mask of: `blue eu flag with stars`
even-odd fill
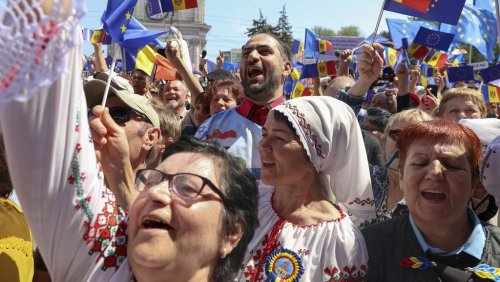
[[[384,10],[390,11],[407,15],[420,18],[449,24],[456,25],[461,13],[465,3],[465,0],[435,0],[429,1],[429,4],[425,12],[422,12],[412,8],[407,4],[403,4],[406,2],[417,2],[422,0],[403,1],[399,0],[385,0]]]
[[[455,35],[450,33],[435,31],[422,27],[421,26],[418,32],[413,41],[415,43],[431,48],[438,49],[444,51],[448,51],[451,44]]]
[[[495,58],[493,52],[496,42],[498,33],[495,16],[492,11],[489,11],[485,9],[478,9],[472,6],[466,5],[464,8],[456,29],[457,31],[454,42],[467,44],[475,47],[489,62],[493,62]]]
[[[129,21],[131,20],[132,16],[137,0],[108,0],[107,7],[102,17],[103,27],[105,31],[109,34],[113,40],[119,43],[123,41],[124,35],[127,29]]]

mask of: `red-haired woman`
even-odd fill
[[[373,225],[363,230],[369,254],[368,276],[370,281],[480,281],[468,269],[479,264],[500,265],[500,228],[493,226],[483,226],[469,205],[475,183],[479,180],[479,168],[482,157],[480,141],[470,128],[443,120],[433,120],[412,125],[403,129],[399,135],[397,146],[400,151],[400,159],[399,168],[401,184],[410,214],[377,225]],[[421,267],[416,267],[419,262]]]

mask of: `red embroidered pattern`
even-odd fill
[[[367,205],[372,206],[375,204],[374,200],[369,198],[363,199],[361,199],[357,197],[352,201],[347,204],[351,205],[355,204],[363,206]]]
[[[299,121],[299,125],[303,128],[305,134],[309,139],[311,143],[311,144],[315,149],[318,156],[319,157],[323,159],[327,157],[322,153],[321,148],[322,150],[322,145],[318,143],[317,137],[316,133],[313,132],[311,124],[306,121],[304,113],[299,112],[298,107],[290,104],[289,102],[286,102],[282,104],[285,108],[287,108],[291,110],[293,115],[297,117]]]
[[[87,178],[86,172],[80,170],[80,165],[79,158],[82,150],[82,146],[79,142],[75,147],[71,167],[71,174],[66,181],[76,189],[76,201],[75,208],[84,212],[86,219],[83,223],[85,230],[82,238],[88,244],[92,246],[89,255],[99,253],[97,260],[102,258],[104,262],[102,268],[104,270],[113,267],[117,268],[122,264],[126,257],[126,247],[127,241],[126,230],[125,213],[121,208],[116,205],[114,196],[110,190],[105,187],[100,197],[104,204],[102,210],[96,215],[94,215],[89,205],[91,199],[90,195],[86,195],[83,189],[83,185]],[[80,131],[80,112],[77,115],[77,124],[75,128],[76,133]],[[102,172],[99,165],[95,169],[99,171],[98,178],[101,182],[103,181]]]
[[[335,266],[333,266],[330,268],[326,267],[324,270],[325,274],[331,278],[326,282],[360,282],[367,281],[367,277],[366,275],[367,269],[366,265],[362,264],[359,269],[355,266],[350,267],[346,266],[341,270]]]
[[[250,252],[251,258],[247,265],[242,267],[243,273],[247,281],[264,281],[265,279],[263,268],[267,258],[273,251],[282,247],[283,245],[281,241],[277,240],[277,237],[282,228],[285,221],[282,219],[276,223],[270,233],[266,234],[262,239],[257,245],[255,249]]]

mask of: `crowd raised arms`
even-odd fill
[[[79,6],[64,14],[53,13],[52,2],[46,0],[40,15],[25,22],[41,30],[42,39],[48,22],[56,31],[50,39],[67,45],[46,47],[51,53],[39,57],[65,60],[64,68],[49,70],[56,75],[37,86],[25,89],[26,99],[0,99],[0,255],[0,273],[12,281],[143,281],[495,281],[500,280],[500,232],[495,218],[500,200],[499,155],[500,122],[497,104],[486,103],[480,91],[464,83],[446,84],[444,72],[436,71],[434,88],[421,86],[421,67],[403,59],[396,68],[387,67],[381,54],[385,47],[378,43],[364,44],[353,50],[340,50],[337,75],[312,78],[311,96],[287,97],[284,86],[294,71],[289,47],[273,34],[257,33],[243,45],[239,74],[224,70],[223,53],[217,57],[217,69],[209,73],[203,59],[198,70],[191,70],[187,42],[176,38],[155,50],[173,65],[167,79],[156,79],[154,74],[139,68],[127,74],[109,71],[100,43],[95,43],[91,76],[82,78],[82,40],[77,18]],[[31,77],[16,77],[4,90],[22,89]],[[0,30],[15,26],[15,21],[4,20]],[[20,61],[17,69],[36,62]],[[109,95],[103,108],[101,104],[108,87]],[[4,48],[16,48],[16,39]],[[15,13],[30,13],[22,6]]]

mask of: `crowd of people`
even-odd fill
[[[448,89],[440,72],[436,72],[436,93],[419,85],[420,67],[408,67],[406,60],[399,64],[387,82],[381,44],[365,44],[360,48],[356,70],[351,70],[353,50],[341,50],[337,75],[316,81],[314,96],[286,99],[283,86],[292,69],[289,47],[273,35],[261,33],[250,37],[243,47],[239,74],[223,71],[220,57],[218,69],[208,74],[204,66],[194,71],[185,63],[182,42],[171,40],[161,52],[177,70],[176,79],[154,81],[140,68],[123,77],[107,68],[100,44],[95,44],[93,77],[82,79],[82,39],[78,27],[70,34],[58,33],[54,36],[69,36],[76,44],[64,51],[66,65],[54,82],[31,89],[32,99],[10,101],[0,106],[0,273],[10,281],[235,281],[486,281],[500,278],[500,230],[494,220],[500,203],[499,170],[500,118],[497,105],[487,105],[478,89],[461,82]],[[104,107],[100,106],[109,80],[109,94]],[[368,91],[376,94],[368,101]]]

